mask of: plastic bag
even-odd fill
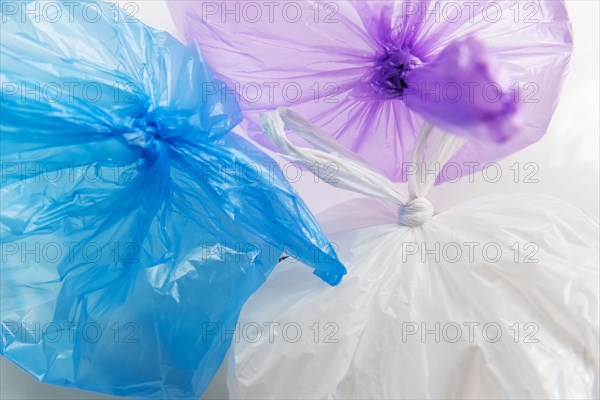
[[[3,5],[1,57],[2,112],[1,121],[2,200],[1,309],[2,354],[43,382],[122,396],[150,398],[199,398],[219,367],[232,339],[227,330],[234,326],[243,302],[262,284],[284,251],[310,265],[325,281],[336,285],[346,271],[305,205],[289,185],[272,159],[230,131],[242,118],[233,96],[227,98],[194,46],[187,48],[165,33],[152,30],[109,3],[9,2]],[[210,333],[223,327],[222,336]]]
[[[409,182],[409,196],[358,159],[334,155],[340,146],[331,141],[323,141],[323,134],[289,110],[267,116],[266,132],[289,158],[312,165],[319,159],[325,166],[336,158],[339,169],[332,184],[368,195],[325,212],[320,221],[349,271],[342,284],[334,289],[309,279],[304,270],[289,262],[273,273],[241,310],[239,332],[229,357],[227,382],[232,398],[394,399],[435,398],[598,398],[599,369],[599,285],[599,223],[565,202],[548,196],[503,194],[479,198],[433,216],[431,205],[424,197],[436,175],[424,172],[435,162],[445,163],[462,141],[426,127],[419,143],[414,165],[419,167]],[[326,153],[294,146],[287,140],[280,115],[286,126]]]
[[[240,0],[223,2],[174,0],[169,2],[175,22],[188,38],[200,42],[208,61],[228,85],[237,91],[254,140],[269,146],[259,128],[259,113],[283,106],[291,107],[395,181],[408,179],[405,164],[409,163],[418,131],[424,120],[452,133],[466,136],[470,141],[451,159],[462,176],[509,155],[540,139],[546,131],[557,102],[572,49],[571,27],[563,1],[526,0],[465,2],[398,0],[283,1],[275,3]],[[520,123],[525,115],[528,124]]]

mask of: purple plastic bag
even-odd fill
[[[272,1],[169,1],[174,19],[189,40],[199,40],[210,65],[219,72],[219,78],[235,89],[241,103],[253,138],[263,145],[269,145],[258,129],[259,113],[282,106],[291,107],[396,181],[406,179],[404,163],[408,162],[420,127],[426,121],[454,134],[466,136],[469,140],[450,162],[463,175],[480,169],[539,140],[545,133],[555,109],[572,50],[571,28],[563,1],[477,1],[451,2],[438,0],[336,1]],[[448,180],[456,177],[442,174]]]

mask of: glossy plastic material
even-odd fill
[[[456,2],[440,0],[368,0],[255,2],[250,0],[221,1],[203,0],[170,0],[169,4],[176,22],[188,38],[201,44],[209,64],[218,69],[219,77],[237,90],[254,139],[268,145],[257,125],[260,112],[285,106],[293,108],[395,181],[407,180],[405,163],[410,161],[417,133],[424,120],[448,132],[465,136],[469,141],[452,159],[464,174],[483,168],[486,163],[498,160],[540,139],[546,131],[556,105],[572,49],[571,28],[563,1],[536,0]]]
[[[2,104],[1,127],[1,297],[1,353],[39,380],[57,385],[138,398],[198,398],[209,383],[227,351],[239,311],[246,299],[264,282],[284,251],[310,266],[327,282],[336,285],[346,271],[308,210],[271,159],[230,130],[242,119],[234,96],[227,97],[194,46],[187,48],[170,36],[144,26],[109,3],[89,3],[84,11],[61,1],[42,9],[43,2],[3,2],[1,55]]]
[[[241,333],[229,356],[227,380],[231,398],[262,399],[336,399],[575,398],[599,398],[599,223],[570,204],[548,196],[509,194],[494,195],[476,199],[431,217],[425,216],[421,225],[410,227],[400,225],[407,213],[406,199],[423,197],[435,177],[422,178],[420,173],[410,176],[410,196],[358,161],[335,155],[334,147],[321,146],[308,135],[301,136],[327,152],[301,151],[275,141],[295,161],[322,159],[328,163],[336,158],[340,167],[335,185],[371,195],[351,201],[324,212],[319,219],[349,271],[342,284],[334,289],[314,280],[293,262],[275,271],[244,307],[239,320]],[[435,134],[423,149],[429,155],[417,158],[421,163],[443,162],[453,153],[454,139]],[[294,124],[302,125],[285,113],[287,127],[301,133]]]

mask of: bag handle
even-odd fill
[[[327,133],[312,125],[299,114],[287,108],[281,108],[276,111],[263,114],[262,119],[263,130],[267,136],[281,151],[288,158],[301,164],[332,186],[357,192],[368,196],[382,199],[402,205],[408,201],[407,197],[386,177],[375,170],[365,162],[330,137]],[[290,141],[285,132],[286,127],[315,147],[315,149],[297,146]],[[331,168],[335,168],[335,175],[331,178]]]
[[[438,174],[427,173],[427,167],[436,162],[444,165],[465,142],[462,138],[437,131],[431,124],[425,123],[420,132],[413,156],[416,173],[409,176],[408,183],[408,196],[397,186],[380,172],[374,169],[363,160],[334,140],[324,131],[314,126],[300,115],[288,108],[280,108],[273,112],[263,113],[262,118],[263,130],[267,136],[281,151],[286,157],[303,165],[320,178],[335,187],[350,190],[371,197],[393,202],[399,205],[398,224],[411,227],[419,226],[432,217],[434,212],[433,207],[425,196],[435,182]],[[315,149],[297,146],[288,139],[285,131],[286,127],[315,147]],[[335,178],[330,178],[331,173],[326,173],[331,167],[336,169]]]

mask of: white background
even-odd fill
[[[492,183],[481,173],[476,174],[474,182],[464,179],[460,182],[434,188],[429,197],[437,210],[441,211],[461,202],[485,194],[505,192],[527,192],[553,195],[575,204],[597,218],[599,214],[600,148],[599,140],[600,78],[599,24],[600,2],[587,0],[566,0],[572,22],[575,38],[575,47],[570,74],[566,81],[559,106],[547,135],[538,143],[500,163],[503,176],[497,183]],[[0,399],[106,399],[111,398],[77,391],[53,387],[39,383],[8,361],[0,359]],[[306,173],[295,186],[316,215],[323,210],[355,195],[330,188],[324,183],[315,183],[313,177]],[[182,35],[178,32],[171,19],[165,1],[133,1],[139,5],[135,16],[150,26],[167,31],[182,40]],[[514,176],[514,167],[516,162],[520,163],[522,173],[528,172],[522,168],[527,163],[534,163],[538,166],[537,183],[526,183],[522,176],[516,180]],[[222,369],[205,394],[204,398],[226,398]],[[120,0],[122,4],[133,2],[126,0]]]

